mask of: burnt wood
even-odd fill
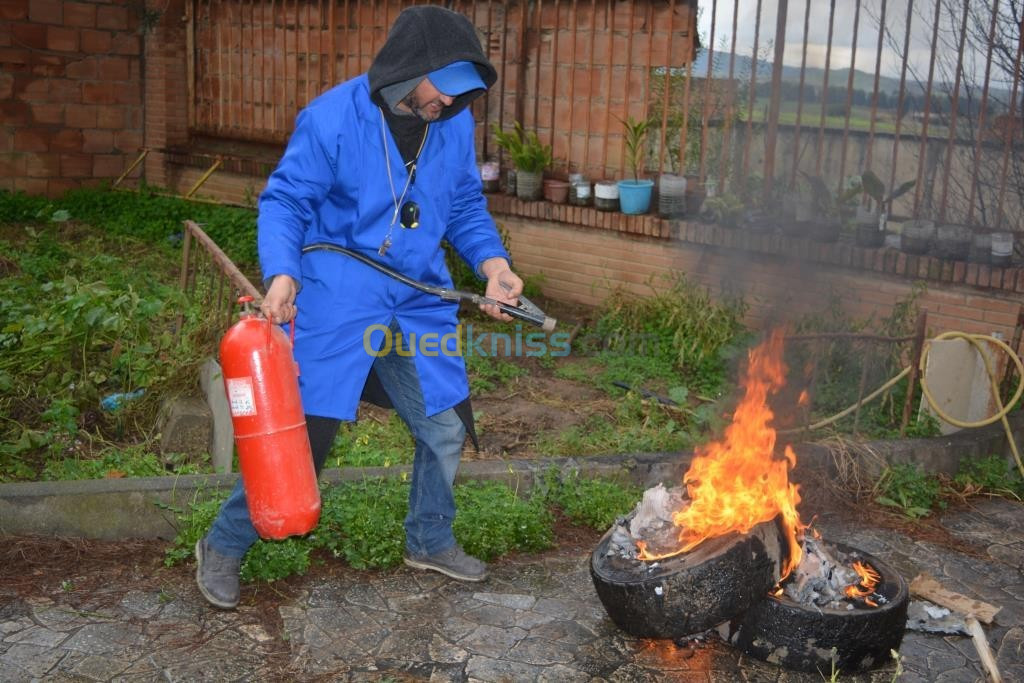
[[[641,561],[607,553],[613,529],[606,533],[592,553],[590,570],[596,591],[610,618],[622,630],[637,637],[676,638],[699,633],[737,616],[762,599],[780,578],[780,559],[785,543],[777,525],[772,522],[760,524],[748,534],[731,534],[706,540],[690,552],[653,562]]]

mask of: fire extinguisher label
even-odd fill
[[[252,416],[257,414],[254,399],[254,395],[252,381],[251,377],[247,377],[231,378],[227,378],[226,382],[227,396],[231,413],[233,417],[248,416]]]

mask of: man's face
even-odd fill
[[[411,93],[404,98],[401,103],[424,121],[431,122],[439,118],[444,108],[452,104],[454,98],[438,91],[428,79],[424,78]]]

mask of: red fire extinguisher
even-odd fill
[[[238,301],[244,306],[240,320],[227,331],[220,343],[220,355],[225,388],[231,414],[242,479],[252,522],[260,537],[275,539],[304,534],[313,529],[319,518],[321,503],[298,385],[298,368],[293,358],[291,341],[281,329],[252,310],[252,296],[243,296]]]

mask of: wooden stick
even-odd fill
[[[972,637],[973,642],[983,665],[992,683],[1002,683],[1003,680],[997,667],[995,659],[983,630],[977,619],[973,616],[968,616],[965,620],[966,626]]]
[[[979,620],[989,623],[1001,609],[979,600],[975,600],[942,587],[935,578],[923,573],[913,579],[910,585],[910,592],[917,596],[966,615],[965,624],[984,668],[992,683],[1002,683],[1002,678],[990,647]]]
[[[982,601],[973,599],[945,588],[932,576],[922,573],[913,579],[910,585],[910,592],[915,595],[968,616],[972,616],[986,624],[991,624],[995,615],[1002,609]]]

